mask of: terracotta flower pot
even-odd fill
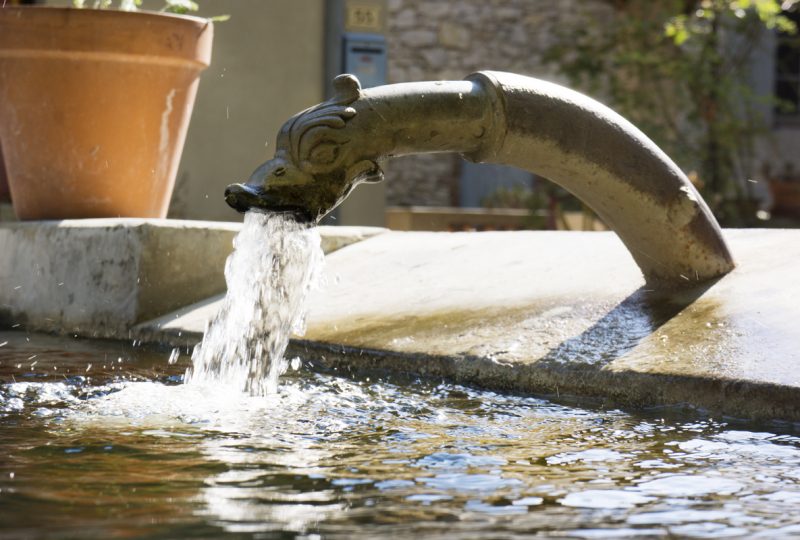
[[[0,9],[0,133],[13,205],[19,219],[49,219],[103,217],[165,217],[174,184],[200,74],[210,62],[213,27],[209,21],[194,17],[108,10],[21,7]]]

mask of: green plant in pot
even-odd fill
[[[197,8],[193,1],[169,0],[163,12],[135,11],[140,0],[122,0],[120,9],[89,9],[34,7],[0,8],[0,136],[14,209],[19,219],[51,219],[104,217],[165,217],[170,199],[201,72],[210,64],[213,30],[212,20],[182,14]],[[102,0],[96,6],[107,7],[109,2]]]

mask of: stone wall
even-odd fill
[[[388,83],[428,80],[461,79],[472,72],[485,69],[515,72],[569,84],[565,78],[559,77],[557,67],[543,63],[542,55],[554,42],[556,31],[574,21],[577,11],[602,19],[610,14],[612,3],[590,0],[387,0]],[[461,158],[454,155],[408,156],[391,161],[387,168],[387,205],[457,206]],[[800,140],[800,127],[795,123],[788,125],[774,122],[772,106],[764,106],[765,122],[773,125],[771,136],[758,141],[757,162],[769,165],[773,172],[789,169],[800,170],[800,158],[795,150]],[[755,93],[767,96],[774,90],[774,36],[769,35],[757,52],[751,84]],[[764,192],[765,184],[749,188]]]
[[[430,80],[458,80],[475,71],[487,69],[515,72],[559,81],[552,68],[543,64],[541,54],[550,44],[554,30],[572,12],[574,0],[466,0],[452,1],[438,0],[388,0],[388,83]],[[461,157],[453,155],[428,155],[400,158],[390,162],[387,171],[387,205],[456,206]]]

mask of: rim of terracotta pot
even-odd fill
[[[45,51],[54,56],[82,54],[92,57],[113,57],[117,61],[136,61],[137,56],[155,57],[166,63],[194,63],[198,69],[204,69],[210,64],[213,32],[208,32],[209,27],[213,28],[213,23],[207,19],[194,16],[147,11],[124,11],[120,10],[39,6],[15,6],[0,8],[0,56],[12,56],[23,57],[34,54],[40,55]],[[31,24],[50,30],[45,32],[13,32],[3,31],[3,27]],[[113,24],[114,32],[85,31]]]

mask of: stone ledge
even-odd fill
[[[241,227],[241,223],[146,219],[88,219],[78,220],[3,223],[0,227],[0,323],[3,327],[23,326],[27,329],[96,337],[128,338],[131,326],[225,291],[224,263],[232,248],[232,239]],[[379,228],[345,227],[321,227],[324,251],[330,252],[383,231]]]
[[[645,288],[640,272],[619,240],[611,233],[525,232],[480,233],[387,233],[327,257],[328,286],[312,295],[307,332],[302,340],[295,339],[289,352],[340,370],[398,372],[442,378],[498,390],[597,397],[612,405],[647,406],[690,404],[720,415],[800,421],[800,279],[800,230],[729,230],[724,232],[738,265],[733,272],[714,283],[701,284],[680,294],[660,295]],[[190,346],[200,339],[205,323],[219,308],[214,300],[134,328],[137,338]]]

